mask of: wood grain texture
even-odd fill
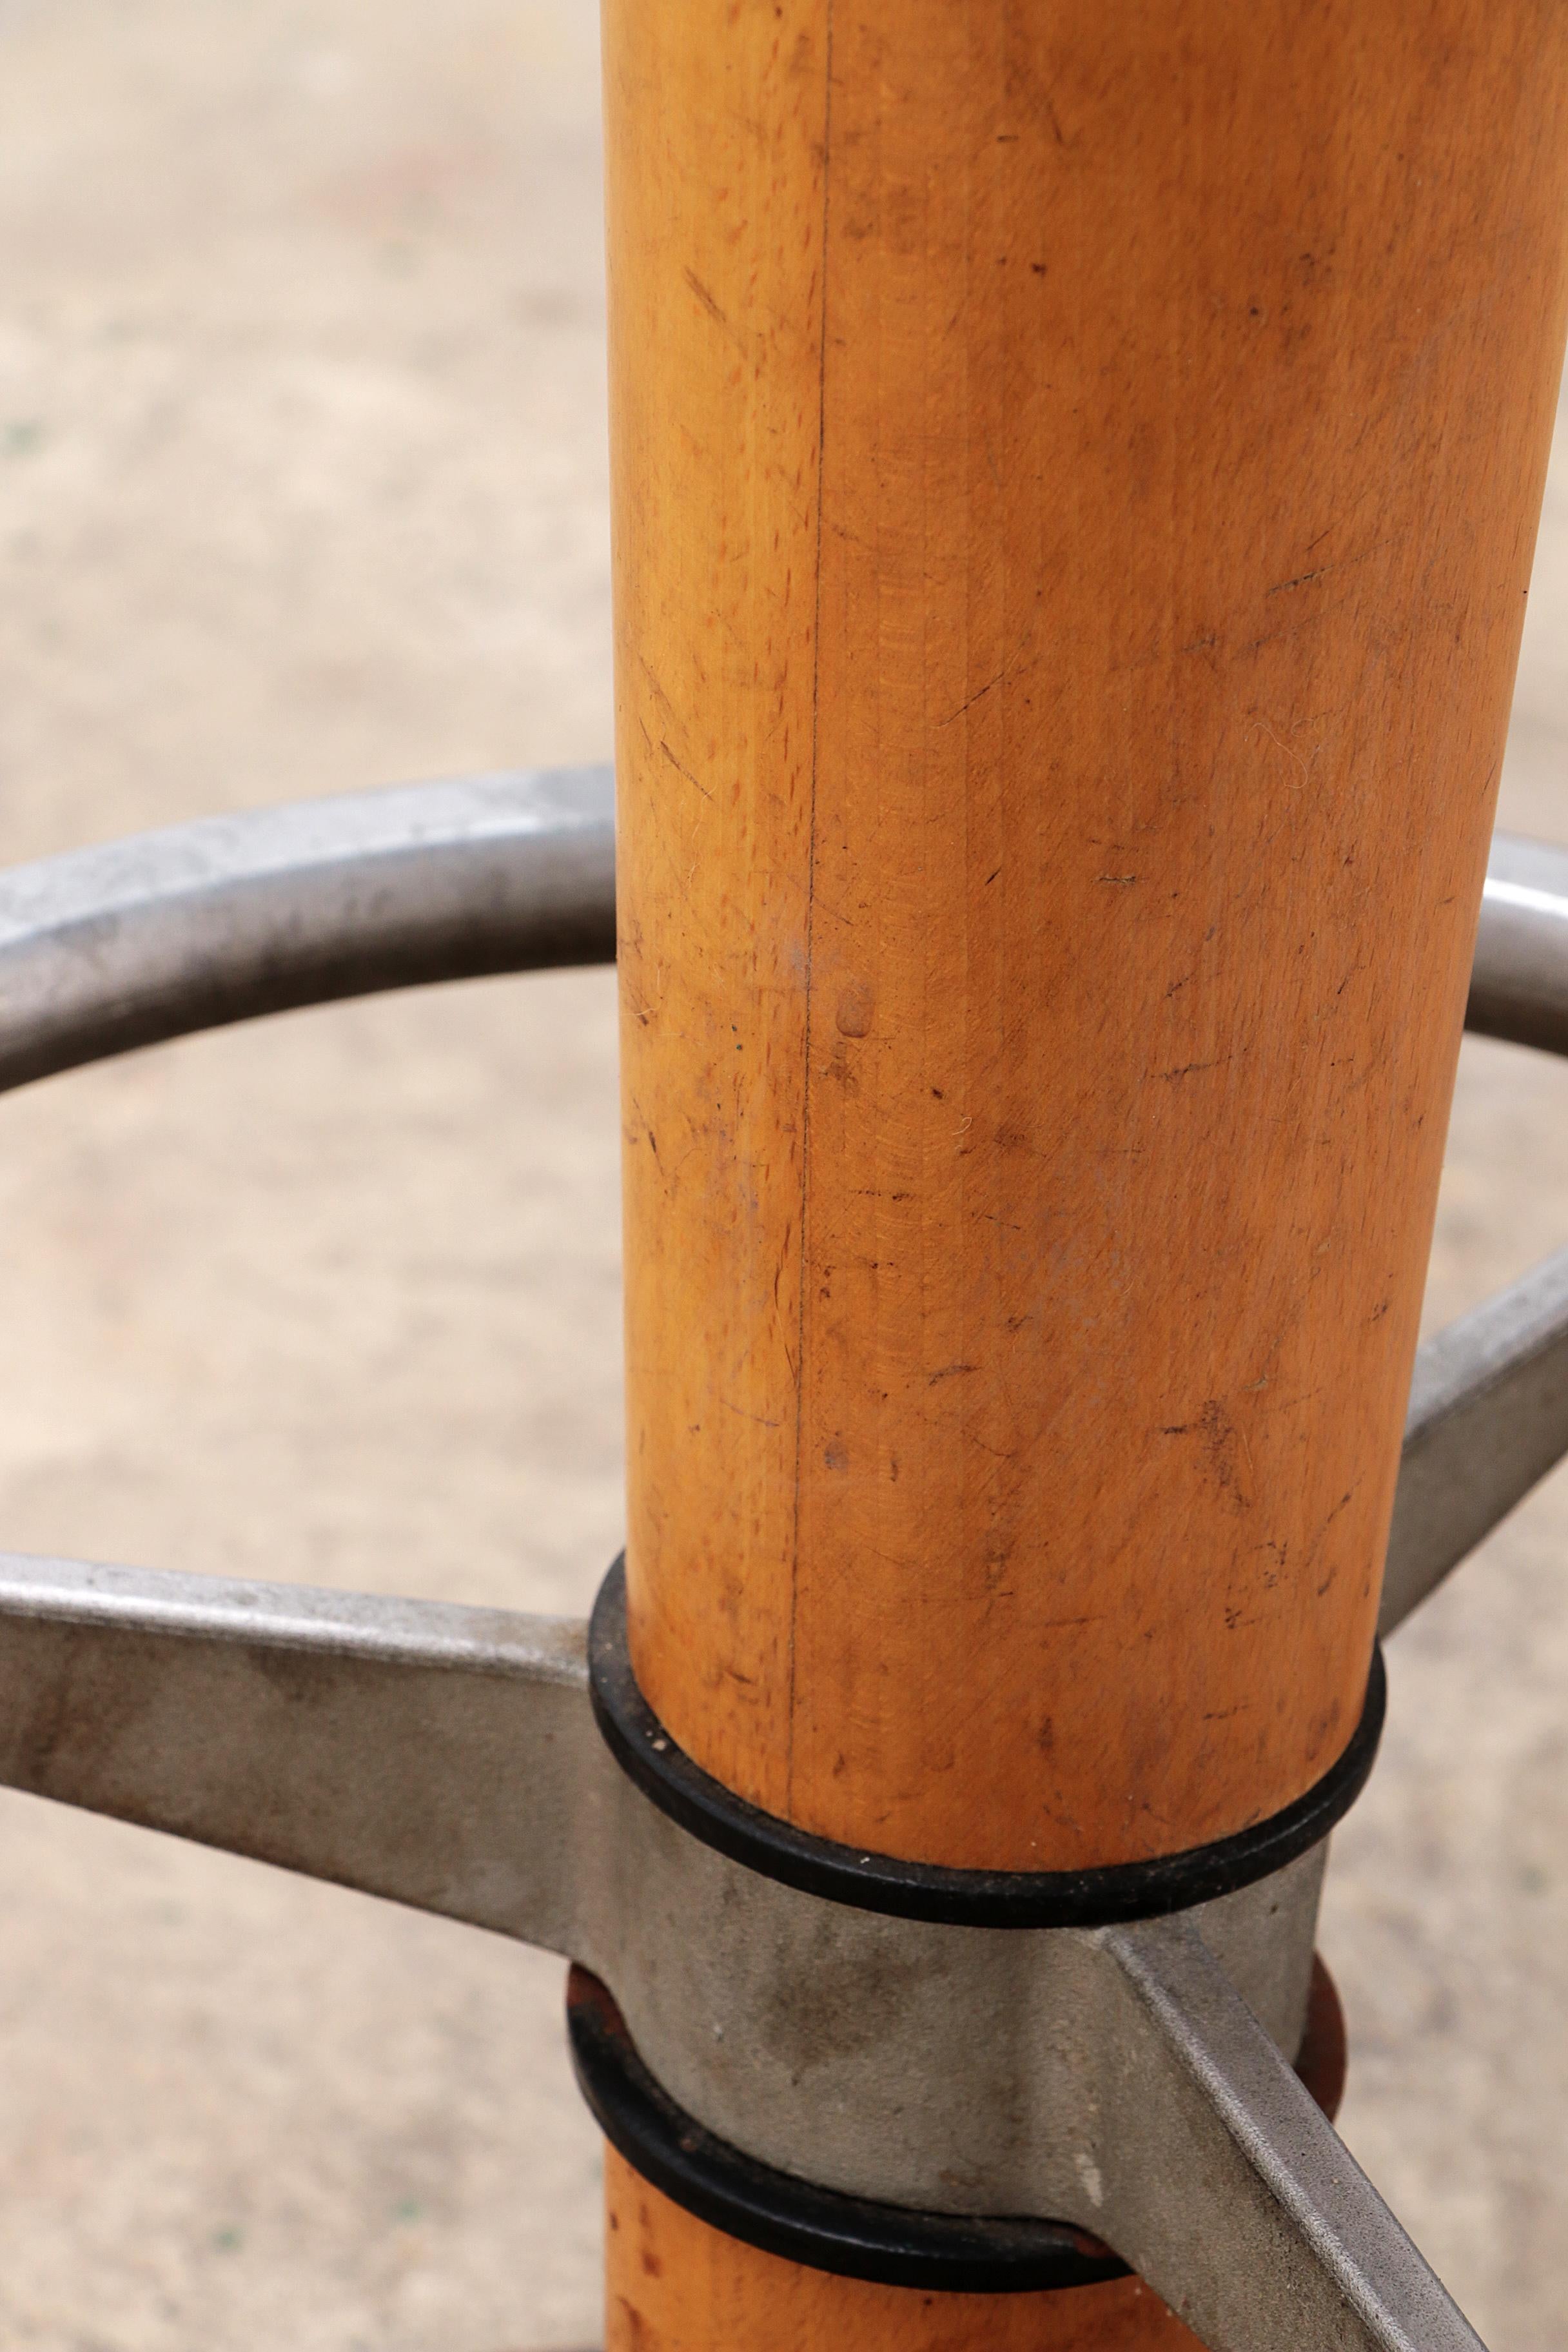
[[[611,2149],[606,2151],[606,2352],[825,2352],[853,2347],[855,2352],[1198,2352],[1198,2338],[1136,2277],[1051,2294],[943,2295],[837,2278],[759,2252],[713,2230],[667,2200]]]
[[[1345,1745],[1362,1699],[1475,917],[1542,478],[1563,334],[1568,14],[1553,0],[1182,0],[1152,11],[1047,0],[609,0],[606,8],[629,1386],[629,1612],[637,1675],[675,1737],[728,1785],[812,1831],[924,1861],[1045,1869],[1142,1858],[1234,1832],[1299,1795]]]

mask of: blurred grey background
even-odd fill
[[[603,758],[610,739],[595,18],[584,0],[0,0],[0,863],[210,811],[473,768]],[[5,1547],[549,1609],[585,1607],[619,1531],[617,1219],[612,978],[596,972],[488,983],[310,1013],[193,1041],[40,1087],[0,1106],[0,1540]],[[561,2050],[559,1966],[472,1932],[8,1796],[0,1813],[0,2347],[80,2352],[505,2352],[595,2340],[598,2330],[596,2147]],[[1323,1934],[1352,2028],[1345,2133],[1499,2352],[1558,2346],[1568,2293],[1568,1486],[1550,1484],[1392,1647],[1393,1722],[1373,1788],[1339,1837]],[[1509,1047],[1466,1045],[1428,1307],[1439,1323],[1567,1238],[1568,1073]],[[1504,824],[1568,840],[1568,447],[1549,495],[1503,797]]]

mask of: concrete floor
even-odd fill
[[[579,0],[0,0],[0,862],[210,810],[473,767],[602,757],[610,740],[595,25]],[[611,981],[596,973],[488,984],[288,1018],[74,1076],[7,1102],[0,1173],[0,1537],[10,1547],[549,1608],[584,1606],[618,1532],[617,1229]],[[485,1937],[11,1798],[0,1803],[0,2352],[490,2352],[591,2341],[597,2332],[596,2150],[560,2049],[558,1967]],[[1568,2290],[1568,1486],[1545,1489],[1393,1649],[1394,1717],[1379,1776],[1340,1840],[1322,1940],[1347,1997],[1354,2052],[1345,2132],[1500,2352],[1556,2346]],[[1565,1238],[1551,1181],[1568,1148],[1568,1074],[1505,1047],[1467,1046],[1429,1303],[1440,1321]],[[1505,791],[1505,822],[1568,839],[1568,450],[1550,502]]]

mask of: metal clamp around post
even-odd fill
[[[627,1652],[624,1560],[616,1560],[603,1585],[589,1625],[589,1675],[595,1717],[610,1749],[634,1783],[672,1822],[755,1879],[863,1916],[983,1933],[980,1942],[909,1935],[902,1962],[863,1976],[837,2026],[827,2016],[805,1949],[786,2004],[814,2038],[805,2073],[816,2094],[839,2108],[821,2074],[825,2042],[867,2040],[866,2003],[883,2004],[890,1979],[900,2003],[910,1995],[910,1954],[944,1970],[959,2000],[987,2011],[986,1985],[963,1981],[957,1954],[1006,1963],[1006,1937],[1030,1936],[1026,1964],[1050,1977],[1066,1952],[1063,1932],[1184,1911],[1224,1944],[1285,2053],[1298,2059],[1307,2034],[1310,1984],[1319,1986],[1319,2021],[1332,1998],[1311,1951],[1325,1836],[1363,1787],[1374,1758],[1385,1702],[1381,1655],[1374,1655],[1364,1713],[1344,1755],[1305,1799],[1258,1830],[1156,1864],[1068,1873],[1010,1873],[921,1867],[812,1837],[737,1799],[687,1757],[642,1697]],[[679,2105],[646,2065],[625,2018],[603,1986],[578,1969],[567,2001],[574,2053],[582,2088],[606,2134],[644,2176],[731,2234],[797,2261],[890,2284],[976,2293],[1085,2284],[1116,2274],[1098,2238],[1001,2209],[968,2219],[935,2210],[931,2182],[955,2179],[957,2147],[925,2147],[926,2190],[910,2177],[904,2203],[877,2202],[823,2182],[824,2150],[813,2115],[798,2117],[799,2137],[765,2165],[748,2150],[744,2118],[732,2118],[727,2141]],[[858,2084],[853,2111],[868,2147],[897,2126],[897,2104],[919,2075],[915,2053],[881,2051],[879,2093]],[[738,2032],[749,2052],[780,2005],[777,1985],[762,1989],[761,2014],[713,2022],[716,2040]],[[978,2052],[952,2047],[963,2026],[949,2010],[940,2061],[973,2072]],[[1017,2082],[997,2083],[990,2116],[1016,2115],[1022,2095]],[[1057,2032],[1084,2029],[1070,2001],[1050,2018]],[[748,1906],[764,1919],[770,1900],[753,1886]],[[783,2083],[767,2085],[773,2105],[785,2095]],[[746,1963],[730,1952],[724,1974]],[[685,2071],[691,2058],[667,2051]]]
[[[756,2162],[710,2133],[671,2101],[644,2066],[607,1988],[582,1969],[573,1968],[567,1984],[568,2029],[576,2076],[590,2109],[613,2145],[646,2180],[710,2224],[761,2249],[812,2266],[889,2284],[962,2293],[1061,2289],[1126,2274],[1128,2267],[1088,2232],[1040,2221],[915,2211],[833,2193]],[[1331,2123],[1343,2090],[1346,2053],[1344,2022],[1337,1994],[1322,1963],[1314,1961],[1306,2031],[1294,2064],[1299,2077]]]

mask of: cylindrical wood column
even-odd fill
[[[763,2253],[709,2227],[651,2189],[614,2150],[606,2150],[606,2352],[1203,2352],[1197,2338],[1140,2279],[1132,2277],[1050,2294],[935,2294],[841,2279]]]
[[[675,1738],[730,1788],[815,1833],[924,1862],[1037,1870],[1135,1861],[1232,1833],[1300,1795],[1343,1749],[1361,1708],[1468,968],[1561,358],[1568,185],[1568,14],[1553,0],[605,0],[628,1360],[630,1640],[639,1682]],[[764,2290],[728,2336],[681,2321],[679,2352],[761,2340]]]

